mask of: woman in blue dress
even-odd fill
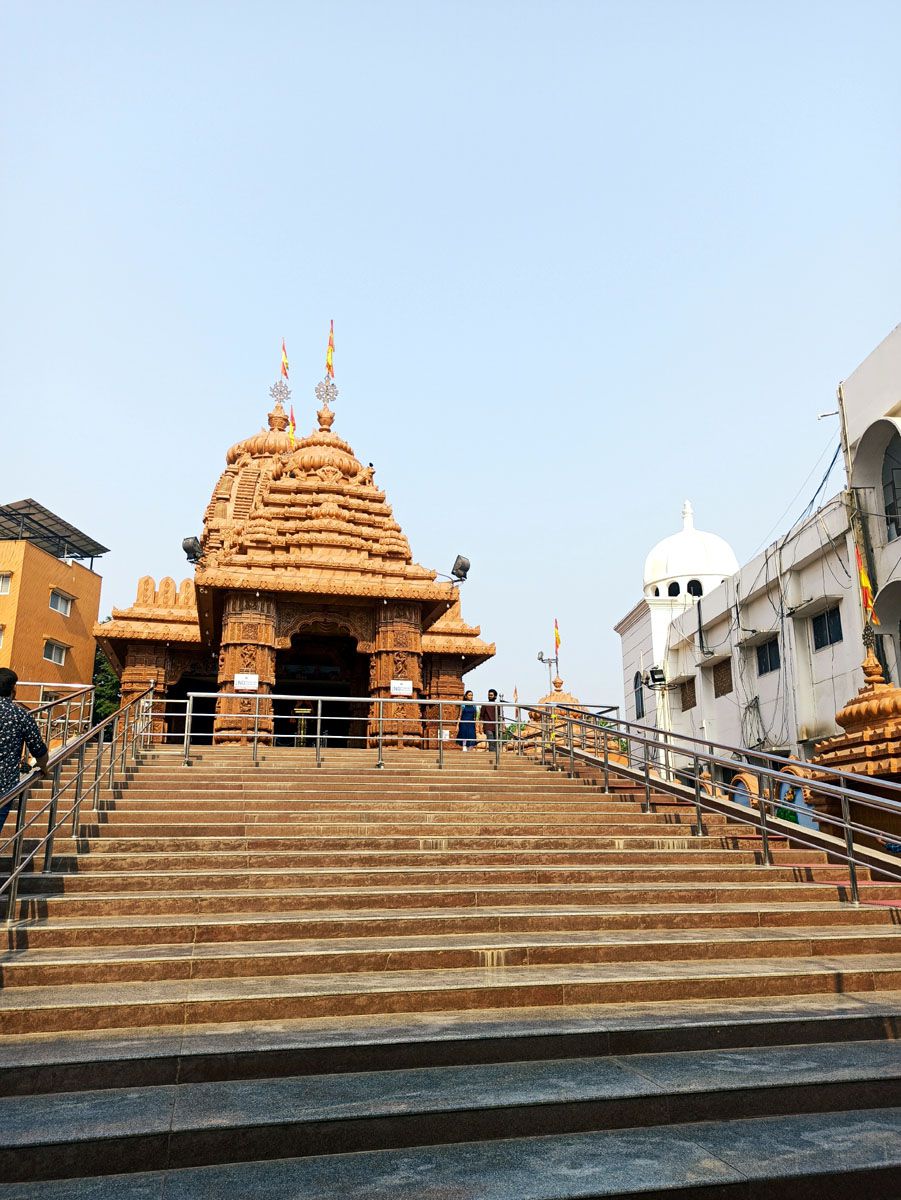
[[[460,718],[458,727],[457,740],[464,752],[476,745],[476,733],[475,726],[477,706],[473,703],[473,691],[466,691],[464,695],[464,702],[460,710]]]

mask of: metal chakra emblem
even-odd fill
[[[287,404],[291,394],[291,390],[286,385],[283,380],[279,379],[269,390],[270,396],[278,403],[283,405]]]
[[[315,387],[315,394],[320,403],[326,406],[333,404],[339,394],[337,388],[333,381],[327,376]]]

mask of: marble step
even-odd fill
[[[222,1197],[247,1196],[259,1200],[333,1200],[340,1195],[369,1200],[617,1200],[849,1200],[897,1200],[901,1194],[901,1107],[671,1124],[663,1138],[659,1127],[466,1142],[450,1145],[280,1159],[39,1182],[0,1184],[0,1200],[218,1200]]]
[[[544,965],[728,960],[783,957],[793,959],[860,955],[901,954],[901,932],[890,927],[828,928],[798,926],[772,930],[757,929],[603,932],[460,934],[323,939],[209,942],[200,944],[174,943],[11,951],[0,955],[0,975],[4,988],[182,979],[211,979],[290,975],[464,969],[493,971]]]
[[[900,911],[886,906],[860,907],[836,903],[791,903],[783,904],[724,904],[708,907],[666,905],[542,907],[538,906],[420,909],[338,910],[231,913],[156,914],[151,916],[91,913],[82,917],[26,920],[7,926],[6,945],[11,950],[77,946],[145,945],[316,938],[437,936],[446,934],[543,933],[562,935],[568,932],[598,933],[602,931],[781,929],[808,927],[828,931],[836,927],[892,929],[901,919]]]
[[[168,1169],[231,1162],[407,1148],[500,1140],[653,1126],[664,1140],[671,1125],[805,1113],[860,1112],[901,1106],[901,1051],[895,1041],[874,1041],[623,1055],[238,1080],[0,1098],[0,1177],[9,1182],[98,1173]]]
[[[549,908],[555,906],[590,905],[647,905],[656,902],[700,907],[731,903],[762,904],[782,901],[796,903],[850,900],[850,889],[839,884],[775,883],[724,883],[717,881],[676,886],[671,882],[624,884],[549,884],[454,886],[387,888],[289,888],[282,885],[264,889],[252,887],[249,878],[246,886],[219,890],[159,889],[137,892],[125,887],[115,892],[85,891],[78,894],[40,890],[19,895],[14,918],[91,916],[179,913],[239,913],[295,911],[300,909],[312,912],[333,908],[372,909],[381,905],[392,908],[476,908],[483,905]],[[861,884],[862,902],[901,908],[901,884]],[[78,877],[60,876],[61,881]],[[32,881],[39,886],[42,876]]]
[[[463,865],[454,860],[436,865],[408,865],[356,866],[351,865],[279,867],[238,862],[220,870],[203,872],[195,868],[148,870],[113,870],[105,863],[100,869],[72,872],[51,872],[21,877],[20,894],[76,895],[87,892],[192,891],[218,892],[246,888],[257,890],[359,888],[393,889],[439,887],[607,886],[611,887],[665,885],[680,888],[692,885],[711,886],[732,885],[751,887],[796,882],[847,887],[848,871],[842,863],[768,867],[753,863],[735,865],[692,863],[649,865],[604,864],[592,865],[548,864],[509,865],[507,860],[495,865]],[[880,895],[901,901],[901,884],[888,883],[880,886]],[[858,872],[859,886],[869,885],[870,871],[862,867]]]
[[[137,1031],[129,1029],[7,1035],[0,1044],[0,1095],[21,1095],[144,1086],[152,1084],[293,1076],[582,1057],[888,1039],[901,1040],[901,992],[873,992],[808,997],[725,999],[560,1008],[496,1010],[366,1016],[158,1027]]]
[[[901,990],[901,953],[895,954],[815,957],[810,959],[744,958],[734,960],[526,967],[503,969],[403,971],[294,976],[257,976],[232,979],[193,979],[9,988],[0,993],[0,1034],[12,1034],[215,1022],[290,1019],[370,1013],[455,1011],[505,1007],[534,1007],[765,996]]]

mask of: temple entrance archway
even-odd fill
[[[358,653],[356,639],[346,635],[315,632],[304,630],[291,636],[289,647],[276,651],[274,698],[272,702],[275,719],[275,739],[277,745],[312,745],[315,739],[317,698],[322,701],[320,733],[325,745],[360,747],[365,746],[368,704],[349,702],[338,697],[363,696],[368,694],[369,656]],[[315,698],[305,705],[279,696],[307,696]],[[299,708],[308,708],[310,712],[294,711]]]
[[[191,745],[211,745],[213,741],[214,724],[218,684],[215,676],[184,675],[166,690],[166,742],[173,745],[184,738],[188,693],[202,693],[195,696],[192,707]]]

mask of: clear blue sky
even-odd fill
[[[6,440],[1,501],[33,496],[113,549],[102,562],[104,611],[131,603],[139,574],[186,576],[180,539],[196,532],[228,446],[262,425],[284,335],[291,355],[294,405],[302,432],[311,428],[330,317],[336,324],[337,429],[376,470],[419,561],[446,572],[458,550],[473,560],[463,613],[499,644],[497,660],[471,677],[474,686],[541,695],[547,676],[535,659],[559,617],[565,682],[585,700],[616,701],[621,693],[619,642],[611,627],[639,599],[644,556],[655,541],[678,528],[683,497],[692,498],[698,526],[726,536],[742,560],[759,545],[837,430],[815,415],[834,406],[834,388],[901,319],[900,6],[896,3],[550,2],[483,0],[401,3],[58,2],[7,0],[0,11],[0,218],[3,230],[0,371]]]

